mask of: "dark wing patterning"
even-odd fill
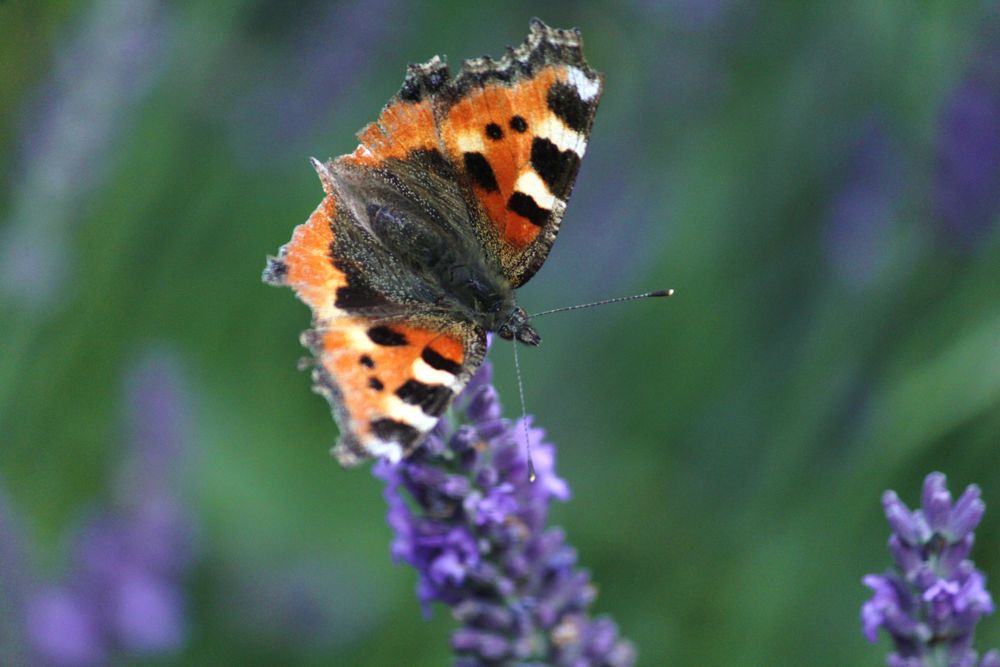
[[[536,18],[524,43],[497,60],[486,57],[465,61],[456,78],[450,79],[447,65],[438,57],[410,67],[402,88],[375,122],[358,133],[361,143],[354,153],[341,159],[378,168],[389,158],[405,159],[410,155],[443,155],[462,181],[470,219],[487,250],[495,250],[503,272],[514,288],[524,284],[540,268],[555,240],[588,140],[602,88],[602,77],[584,61],[579,31],[550,28]]]
[[[338,207],[335,195],[330,192],[306,223],[296,228],[292,238],[268,264],[264,276],[268,283],[291,286],[299,297],[313,310],[313,328],[303,333],[303,342],[318,360],[313,372],[314,390],[327,397],[340,430],[340,438],[334,452],[345,466],[376,455],[396,461],[416,447],[437,422],[442,412],[479,366],[485,354],[485,333],[473,325],[427,315],[414,316],[390,315],[383,318],[357,313],[356,300],[383,299],[348,266],[339,267],[332,254],[338,232],[355,234],[358,223]]]
[[[526,282],[542,265],[554,241],[585,150],[602,87],[602,77],[585,63],[579,31],[553,29],[534,19],[525,42],[496,61],[486,57],[466,61],[453,80],[440,57],[410,67],[401,90],[387,104],[375,122],[360,130],[357,150],[328,164],[315,163],[327,195],[308,221],[296,228],[292,238],[269,262],[263,277],[271,284],[288,285],[313,310],[313,328],[303,334],[303,343],[315,354],[314,388],[328,398],[342,434],[334,453],[347,465],[375,455],[397,460],[414,449],[437,422],[442,412],[479,366],[485,354],[485,333],[480,327],[436,311],[419,282],[375,241],[367,228],[365,199],[374,192],[391,190],[443,224],[470,225],[458,237],[470,239],[515,288]]]

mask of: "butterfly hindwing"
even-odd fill
[[[328,399],[342,435],[334,452],[342,463],[350,464],[375,455],[397,460],[416,446],[438,421],[439,416],[480,365],[485,353],[485,333],[474,325],[421,314],[414,315],[373,286],[365,274],[354,269],[349,255],[338,243],[338,237],[358,234],[358,226],[344,206],[338,207],[336,193],[331,191],[307,221],[296,228],[291,239],[268,264],[263,278],[271,284],[290,286],[313,311],[313,328],[303,334],[303,344],[315,354],[314,389]]]
[[[313,351],[318,362],[313,372],[314,389],[329,399],[341,431],[341,436],[334,452],[340,462],[348,466],[375,455],[396,461],[416,447],[437,423],[441,415],[481,363],[486,350],[485,333],[472,325],[429,321],[404,321],[378,324],[362,318],[345,318],[306,332],[302,342]]]

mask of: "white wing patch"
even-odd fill
[[[600,89],[600,85],[598,79],[589,79],[583,71],[575,67],[568,67],[570,84],[575,87],[581,99],[586,102],[594,98],[598,93]]]

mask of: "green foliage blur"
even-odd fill
[[[588,62],[606,76],[604,97],[562,232],[544,268],[519,295],[528,312],[669,286],[676,297],[553,316],[537,322],[544,344],[521,355],[527,407],[558,448],[558,468],[575,495],[553,512],[600,588],[597,612],[610,614],[639,649],[639,665],[881,665],[889,642],[869,647],[860,634],[861,576],[889,567],[879,495],[891,487],[914,506],[924,474],[941,469],[956,494],[970,482],[980,484],[988,508],[973,557],[994,583],[1000,580],[1000,208],[963,213],[967,197],[941,204],[942,163],[986,145],[975,138],[948,149],[947,108],[1000,44],[1000,13],[989,2],[744,2],[739,0],[517,3],[166,2],[95,0],[5,0],[0,5],[0,480],[22,522],[33,578],[59,578],[66,567],[66,536],[87,508],[102,504],[123,451],[127,369],[151,346],[172,351],[187,382],[183,499],[197,522],[198,561],[186,580],[188,636],[181,650],[127,664],[194,665],[443,665],[449,662],[447,609],[423,620],[414,594],[415,572],[391,562],[381,485],[366,468],[342,470],[327,453],[337,434],[326,404],[296,366],[310,313],[291,293],[261,284],[260,269],[322,197],[309,161],[353,151],[354,135],[399,88],[406,64],[446,53],[453,64],[521,42],[531,16],[583,31]],[[519,412],[511,351],[501,340],[490,353],[509,417]],[[306,572],[314,610],[272,603],[287,572]],[[981,650],[1000,645],[1000,618],[987,618],[976,640]]]

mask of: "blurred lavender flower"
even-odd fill
[[[215,598],[220,619],[236,635],[240,635],[251,650],[280,651],[284,655],[317,656],[348,644],[372,632],[384,619],[389,605],[384,590],[374,579],[374,572],[370,564],[338,558],[332,562],[327,558],[322,561],[272,562],[257,564],[238,563],[226,568],[220,592]],[[242,611],[237,616],[232,613],[235,608]]]
[[[850,152],[843,181],[832,202],[826,225],[825,249],[830,265],[844,282],[854,287],[861,287],[872,284],[877,280],[882,269],[892,260],[894,239],[889,233],[901,191],[900,162],[896,145],[890,138],[881,119],[874,118],[868,121]]]
[[[554,473],[555,447],[543,441],[543,432],[527,423],[537,478],[529,483],[523,438],[525,423],[503,420],[497,394],[491,383],[491,367],[486,363],[456,402],[456,425],[444,418],[426,442],[413,456],[395,465],[380,461],[373,472],[387,483],[388,521],[396,533],[392,551],[395,560],[410,563],[419,573],[418,597],[427,615],[432,600],[448,604],[461,625],[451,639],[457,666],[520,664],[623,667],[633,664],[636,655],[632,644],[618,637],[617,626],[608,618],[591,619],[587,613],[597,594],[587,572],[576,567],[576,553],[559,528],[545,529],[549,502],[569,499],[568,485]]]
[[[26,120],[20,167],[11,186],[10,214],[0,235],[0,292],[29,305],[45,306],[58,296],[64,285],[68,247],[68,227],[76,222],[86,202],[84,197],[100,183],[112,163],[111,147],[128,135],[127,127],[136,105],[162,68],[162,56],[169,27],[159,0],[99,0],[88,4],[74,30],[63,38],[52,74],[23,112]]]
[[[980,55],[971,72],[952,94],[941,115],[937,141],[937,166],[933,191],[937,213],[942,224],[960,242],[969,246],[995,225],[1000,215],[1000,74],[1000,48],[994,44]]]
[[[993,601],[985,586],[985,577],[967,557],[973,545],[974,531],[986,509],[977,486],[970,485],[954,504],[942,473],[932,473],[925,479],[920,510],[910,511],[893,491],[887,491],[882,499],[886,517],[893,531],[888,543],[896,568],[883,575],[867,575],[862,581],[875,592],[862,608],[861,619],[865,637],[874,644],[881,627],[891,636],[896,650],[887,659],[888,667],[1000,667],[1000,651],[991,651],[980,659],[972,646],[974,629],[981,617],[994,611]]]
[[[57,666],[76,667],[104,664],[113,653],[151,654],[178,649],[185,639],[184,604],[180,583],[192,559],[192,529],[179,500],[175,473],[181,453],[182,391],[174,363],[166,356],[154,354],[144,359],[134,370],[127,385],[132,403],[130,448],[118,479],[119,500],[115,509],[96,512],[84,522],[72,545],[69,568],[63,583],[46,584],[31,591],[25,604],[28,641],[41,662]]]
[[[398,42],[397,29],[407,24],[405,13],[408,5],[387,0],[352,1],[316,5],[316,11],[308,11],[290,28],[282,55],[254,54],[262,41],[256,33],[248,35],[245,51],[226,61],[238,63],[237,71],[230,69],[220,74],[229,81],[247,71],[252,72],[252,79],[242,84],[250,88],[249,92],[234,94],[238,101],[226,123],[229,130],[232,148],[244,168],[272,166],[277,155],[300,160],[302,152],[294,142],[316,129],[318,124],[329,120],[330,112],[354,85],[365,78],[367,68],[377,60],[377,49],[394,48]],[[255,21],[263,31],[274,32],[276,22],[267,10],[276,9],[285,14],[283,3],[272,3],[257,10],[263,14]],[[257,66],[246,67],[248,59]]]

